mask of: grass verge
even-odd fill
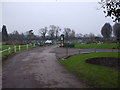
[[[69,57],[68,59],[60,60],[61,63],[69,70],[75,74],[84,82],[89,85],[93,87],[100,88],[114,88],[118,87],[118,77],[120,73],[118,70],[108,67],[95,65],[91,64],[85,62],[86,59],[98,57],[113,57],[118,58],[118,54],[120,54],[120,51],[119,53],[117,52],[102,52],[104,53],[99,53],[83,54],[77,55]]]
[[[85,49],[89,48],[94,49],[95,48],[102,49],[106,49],[119,48],[120,45],[118,44],[97,44],[93,43],[95,44],[77,44],[76,43],[75,48],[87,48]]]

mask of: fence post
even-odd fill
[[[28,43],[26,46],[27,50],[28,48]]]
[[[14,51],[16,54],[16,46],[14,46]]]
[[[34,42],[34,46],[35,48],[35,44]]]
[[[11,52],[11,47],[9,47],[8,49],[9,55]]]
[[[20,48],[21,48],[19,44],[19,50],[20,52]]]

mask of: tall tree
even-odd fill
[[[65,38],[67,41],[70,36],[71,30],[70,28],[64,28],[64,32],[63,32],[65,36]]]
[[[108,16],[112,17],[113,21],[116,22],[120,22],[120,0],[101,0],[101,2],[99,2],[102,6],[103,10],[104,8],[104,13],[106,13],[106,18]]]
[[[103,37],[107,39],[111,37],[112,32],[112,28],[110,24],[111,23],[105,23],[101,30],[101,35],[102,33]]]
[[[20,40],[20,36],[18,32],[19,31],[13,31],[13,33],[10,33],[9,36],[10,43],[15,44],[19,44]]]
[[[54,39],[55,34],[54,36],[55,32],[55,31],[51,29],[50,29],[48,33],[51,39]]]
[[[90,39],[94,39],[95,37],[96,36],[92,33],[89,33],[89,37]]]
[[[19,40],[19,32],[17,31],[13,31],[12,36],[13,39],[12,40],[14,39]],[[10,36],[10,38],[11,38],[11,37]]]
[[[51,39],[54,39],[55,35],[56,27],[55,25],[50,25],[50,29],[48,33]]]
[[[89,34],[84,34],[83,37],[85,38],[89,38]]]
[[[80,39],[81,37],[82,39],[83,35],[82,33],[79,33],[75,35],[76,37]]]
[[[119,43],[120,43],[120,23],[115,23],[113,26],[113,33]]]
[[[2,30],[2,39],[3,43],[4,41],[8,41],[8,35],[7,30],[5,25],[3,25]]]
[[[73,30],[72,29],[70,35],[71,39],[74,39],[75,37],[75,31]]]
[[[56,26],[55,32],[56,40],[58,38],[59,34],[59,33],[61,30],[62,29],[58,26]]]
[[[40,35],[41,33],[42,39],[46,40],[45,39],[48,29],[47,31],[47,27],[43,28],[42,27],[39,31]]]

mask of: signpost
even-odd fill
[[[60,38],[61,40],[61,45],[63,48],[64,44],[64,34],[61,34]]]
[[[61,34],[60,38],[61,42],[61,43],[62,48],[64,45],[64,41],[65,37],[64,39],[64,34]],[[66,49],[66,56],[68,56],[68,40],[66,44],[65,43]]]

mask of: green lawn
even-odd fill
[[[77,44],[76,43],[75,48],[87,48],[85,49],[89,48],[94,49],[94,48],[103,49],[107,49],[118,48],[120,45],[118,44]]]
[[[10,46],[12,48],[16,45],[2,45],[1,48],[3,50],[8,49]],[[16,46],[18,46],[17,44]]]
[[[107,87],[107,88],[111,87],[109,88],[114,88],[118,87],[118,73],[120,73],[118,70],[108,67],[102,66],[86,63],[85,60],[90,58],[101,57],[113,57],[118,58],[118,52],[104,52],[102,53],[95,53],[87,54],[83,54],[72,56],[67,59],[61,60],[60,61],[66,68],[75,74],[83,81],[87,83],[88,85],[99,88],[103,88]],[[120,55],[120,52],[119,53]]]

